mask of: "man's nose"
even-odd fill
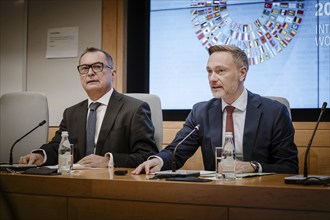
[[[91,66],[88,70],[88,71],[87,75],[90,76],[91,75],[95,75],[94,71],[93,70]]]
[[[216,81],[217,79],[216,75],[213,71],[209,76],[209,80],[212,81]]]

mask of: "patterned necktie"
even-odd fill
[[[96,103],[92,102],[94,103],[91,103],[89,108],[90,110],[87,123],[86,140],[86,156],[94,153],[95,139],[96,121],[96,109],[102,104],[97,102]]]
[[[226,132],[232,132],[233,136],[233,143],[235,143],[234,138],[234,130],[233,117],[232,115],[235,108],[236,107],[234,107],[230,105],[229,105],[225,108],[227,112],[226,121]]]

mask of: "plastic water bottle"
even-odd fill
[[[224,145],[222,151],[222,157],[221,161],[222,173],[224,180],[234,180],[236,179],[235,170],[236,161],[235,156],[235,150],[233,140],[233,136],[232,132],[226,132],[225,136],[225,140]]]
[[[64,174],[69,174],[71,171],[72,166],[73,162],[73,157],[71,145],[68,138],[69,136],[68,132],[63,130],[61,135],[62,137],[59,147],[58,152],[58,172]]]

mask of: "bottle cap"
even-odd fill
[[[68,136],[68,131],[62,131],[61,136]]]
[[[233,136],[232,132],[225,132],[225,137],[233,137]]]

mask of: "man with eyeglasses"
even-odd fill
[[[144,161],[150,156],[158,152],[154,137],[154,128],[151,119],[151,115],[150,108],[148,104],[139,100],[121,94],[114,90],[112,83],[116,76],[116,72],[112,58],[108,53],[100,49],[94,48],[87,48],[80,57],[78,69],[82,86],[88,95],[88,99],[68,108],[64,112],[63,117],[58,130],[53,138],[48,144],[42,145],[40,149],[35,150],[30,154],[20,158],[19,163],[25,164],[48,165],[54,165],[58,163],[58,149],[61,138],[61,131],[68,131],[70,141],[74,146],[74,162],[87,167],[135,167]],[[90,131],[89,126],[92,120],[88,117],[95,112],[93,134],[89,135]],[[95,109],[90,108],[92,105],[96,105]]]

